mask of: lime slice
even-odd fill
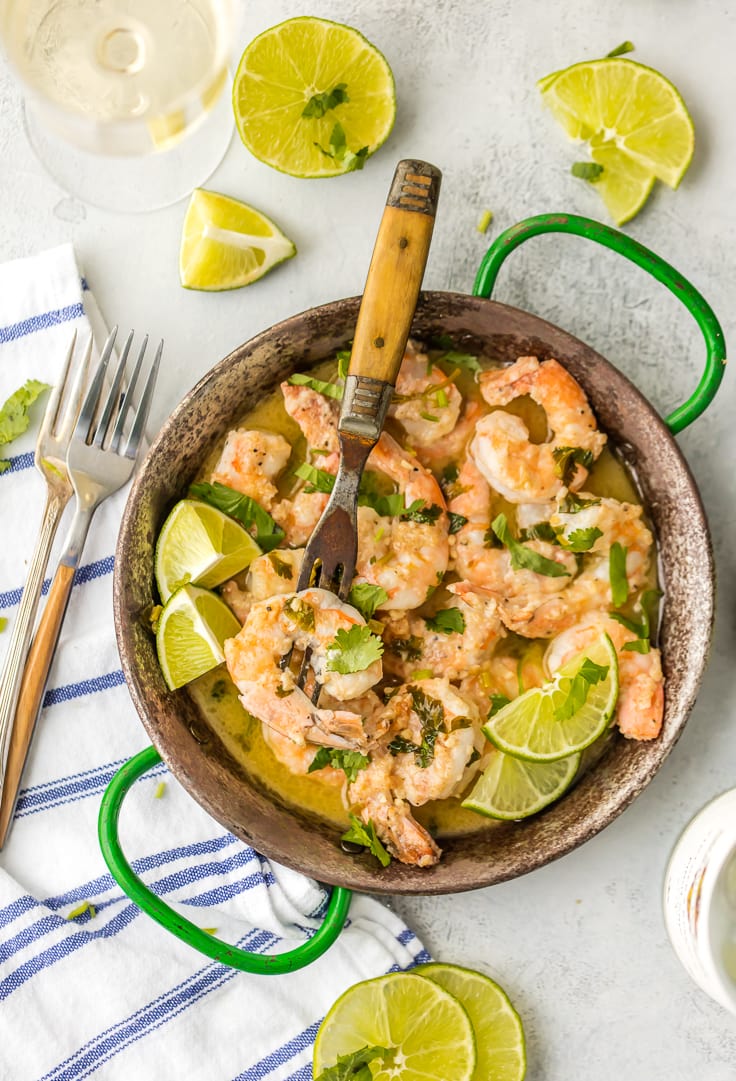
[[[337,1063],[339,1057],[370,1047],[386,1049],[386,1054],[375,1057],[370,1066],[373,1081],[391,1081],[399,1077],[405,1081],[469,1081],[473,1078],[476,1060],[475,1040],[468,1014],[458,1001],[432,981],[410,973],[394,973],[359,983],[348,989],[331,1008],[321,1025],[314,1046],[313,1073],[316,1080],[323,1071]]]
[[[243,287],[260,279],[274,267],[296,254],[296,247],[266,215],[239,201],[205,189],[195,189],[190,200],[183,226],[179,265],[180,281],[185,288],[209,291],[219,291]]]
[[[492,818],[506,820],[517,820],[533,815],[560,797],[570,785],[577,771],[581,755],[576,754],[551,762],[531,762],[497,751],[489,764],[466,799],[462,801],[462,806]]]
[[[208,588],[212,588],[243,570],[261,553],[261,549],[241,525],[219,510],[207,504],[191,500],[182,500],[174,506],[159,534],[155,554],[155,577],[161,599],[165,604],[173,592],[188,582]]]
[[[224,602],[215,593],[186,584],[174,593],[164,608],[159,620],[156,641],[159,662],[168,688],[173,690],[195,679],[224,662],[223,643],[227,639],[235,636],[241,629],[238,621]]]
[[[413,971],[437,983],[462,1003],[471,1021],[476,1036],[477,1062],[472,1081],[522,1081],[526,1072],[526,1059],[523,1027],[519,1016],[502,988],[487,976],[471,970],[448,964],[433,963],[416,967]]]
[[[593,160],[616,173],[610,182],[602,183],[605,171],[596,187],[619,224],[633,216],[646,199],[646,178],[658,178],[674,189],[678,186],[692,158],[694,147],[694,126],[682,98],[674,86],[657,71],[626,58],[606,58],[579,63],[541,79],[538,84],[544,100],[572,139],[590,141]],[[616,157],[599,157],[603,147],[620,152]]]
[[[248,45],[240,60],[233,87],[233,104],[238,131],[246,147],[262,162],[297,177],[330,177],[355,169],[383,144],[394,124],[396,104],[393,74],[383,55],[354,28],[326,20],[307,16],[290,19],[265,31]],[[344,138],[334,139],[336,125]],[[305,108],[313,115],[303,116]]]
[[[542,687],[529,690],[505,706],[488,721],[483,730],[497,747],[508,754],[534,762],[551,762],[573,754],[591,744],[605,729],[614,711],[618,694],[618,665],[616,651],[609,637],[603,633],[587,650],[567,663]],[[585,680],[586,661],[605,669],[596,683]],[[583,703],[570,716],[566,715],[575,701]]]

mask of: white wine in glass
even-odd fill
[[[221,94],[228,80],[228,64],[236,23],[233,0],[0,0],[0,34],[10,61],[25,85],[29,137],[44,165],[66,189],[86,201],[118,210],[148,209],[176,201],[207,178],[223,155],[233,130],[228,94]],[[211,110],[221,113],[219,124],[202,122]],[[120,159],[155,154],[138,162]]]

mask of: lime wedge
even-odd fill
[[[694,149],[694,127],[682,97],[671,83],[657,71],[629,59],[618,57],[579,63],[545,77],[537,82],[544,100],[571,139],[589,141],[592,159],[605,167],[596,187],[618,224],[631,218],[645,201],[654,179],[659,179],[673,188],[677,187],[691,161]],[[608,168],[614,175],[604,182]]]
[[[155,555],[155,577],[161,599],[165,604],[174,591],[189,582],[211,589],[243,570],[255,558],[261,554],[261,549],[241,525],[219,510],[207,504],[192,500],[183,500],[176,504],[163,525],[157,541]]]
[[[618,665],[616,651],[609,637],[603,633],[583,654],[578,655],[561,668],[552,679],[540,688],[533,688],[506,705],[487,722],[483,729],[490,740],[504,753],[534,762],[550,762],[567,757],[588,746],[604,731],[614,711],[618,694]]]
[[[374,153],[388,137],[395,119],[396,103],[393,75],[383,55],[355,29],[329,20],[305,16],[289,19],[258,35],[247,47],[240,60],[233,87],[233,104],[237,127],[245,146],[262,162],[297,177],[326,177],[338,175],[361,166],[364,159]]]
[[[523,1027],[519,1016],[502,988],[487,976],[471,970],[448,964],[433,963],[416,967],[414,972],[435,982],[461,1002],[470,1019],[476,1036],[477,1062],[472,1081],[522,1081],[526,1072],[526,1059]]]
[[[223,642],[240,632],[240,624],[225,603],[216,594],[187,584],[173,594],[164,608],[159,620],[156,641],[159,662],[168,688],[173,690],[195,679],[224,662]]]
[[[277,265],[296,255],[296,247],[271,220],[255,209],[239,201],[211,191],[195,188],[190,200],[183,226],[179,265],[180,281],[185,288],[209,291],[220,291],[242,287],[257,281]]]
[[[338,1058],[366,1048],[384,1049],[371,1061],[370,1071],[373,1081],[451,1081],[469,1081],[473,1078],[476,1060],[475,1040],[468,1014],[459,1002],[434,982],[410,973],[393,973],[388,975],[359,983],[348,989],[331,1008],[320,1026],[314,1045],[313,1076],[318,1081],[321,1073],[338,1062]]]
[[[506,820],[517,820],[533,815],[560,797],[570,785],[577,771],[581,755],[576,754],[550,762],[538,762],[528,761],[497,751],[466,799],[462,801],[462,806],[491,818]]]

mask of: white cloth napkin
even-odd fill
[[[94,522],[77,577],[24,780],[11,835],[0,857],[0,1078],[4,1081],[76,1081],[88,1077],[142,1081],[309,1081],[312,1043],[320,1020],[337,996],[354,982],[429,959],[415,935],[387,908],[367,896],[354,897],[346,928],[335,945],[312,966],[285,976],[253,976],[213,963],[166,932],[131,904],[109,874],[97,846],[96,823],[101,795],[118,766],[148,743],[124,684],[114,638],[112,614],[113,553],[125,491],[104,503]],[[161,765],[133,786],[123,811],[122,839],[125,852],[147,884],[203,928],[215,928],[219,937],[265,954],[294,945],[318,925],[326,894],[317,884],[256,854],[205,814]],[[75,327],[85,339],[91,324],[98,342],[105,331],[69,244],[43,254],[0,266],[0,404],[28,378],[55,382]],[[11,459],[11,468],[1,475],[0,617],[13,620],[40,521],[45,486],[33,467],[33,447],[44,401],[35,405],[30,430],[0,455]],[[69,918],[86,901],[96,910]],[[68,517],[61,526],[57,549],[62,543]]]

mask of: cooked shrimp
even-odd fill
[[[427,669],[433,673],[441,673],[452,681],[482,665],[490,656],[497,642],[505,633],[497,611],[497,602],[494,596],[479,596],[468,582],[458,582],[448,586],[451,596],[438,611],[437,615],[454,608],[459,614],[463,629],[446,633],[438,629],[432,629],[432,622],[414,613],[408,613],[386,625],[383,635],[385,645],[384,666],[386,671],[406,682],[417,669]]]
[[[389,409],[389,415],[398,421],[406,433],[413,448],[431,446],[451,433],[457,424],[463,397],[451,380],[437,367],[430,366],[428,355],[419,351],[415,343],[410,342],[401,364],[396,383],[394,400]]]
[[[449,462],[457,462],[465,457],[468,444],[475,432],[476,425],[483,412],[481,405],[477,401],[467,400],[460,416],[454,428],[447,436],[428,445],[416,447],[417,456],[420,462],[427,467],[437,470]]]
[[[618,726],[623,735],[630,739],[649,740],[658,737],[662,725],[664,702],[664,680],[659,649],[652,648],[645,654],[624,649],[625,644],[636,640],[636,634],[602,612],[595,612],[553,639],[545,655],[545,663],[550,673],[555,672],[571,658],[581,653],[605,631],[611,639],[618,653],[619,667],[619,693],[616,716]]]
[[[364,620],[354,608],[341,602],[332,594],[320,589],[309,590],[278,596],[253,604],[242,629],[237,636],[226,641],[224,649],[228,669],[241,694],[240,701],[249,712],[301,746],[308,742],[363,750],[368,742],[361,715],[348,709],[317,708],[297,685],[291,670],[280,668],[279,659],[293,647],[303,651],[311,646],[310,664],[316,677],[330,695],[342,702],[360,696],[382,678],[382,666],[379,659],[362,671],[348,674],[329,671],[329,649],[334,645],[338,630],[364,624]]]
[[[249,566],[246,582],[246,587],[250,594],[253,602],[264,600],[277,595],[289,593],[295,590],[304,554],[304,548],[284,549],[279,548],[257,557]]]
[[[390,721],[388,734],[394,742],[373,751],[369,765],[348,788],[348,801],[357,808],[364,822],[372,821],[378,834],[392,854],[405,863],[430,866],[439,860],[440,851],[428,833],[412,817],[408,805],[419,806],[431,800],[447,798],[464,786],[469,758],[475,757],[476,744],[484,742],[478,727],[479,718],[475,706],[444,679],[424,679],[405,686],[390,699],[384,714]],[[427,761],[422,766],[422,750]]]
[[[626,549],[626,574],[631,591],[636,591],[645,583],[650,567],[653,539],[652,534],[642,519],[643,510],[641,506],[609,498],[599,497],[580,492],[578,498],[591,501],[591,505],[572,513],[557,510],[549,518],[551,526],[559,532],[562,542],[569,541],[571,534],[578,530],[597,529],[600,534],[585,556],[588,561],[601,556],[603,565],[597,568],[607,579],[608,575],[608,561],[612,544],[617,543]]]
[[[522,357],[509,367],[483,372],[479,378],[481,393],[490,406],[504,406],[514,399],[528,394],[545,410],[548,426],[548,442],[532,444],[526,424],[517,416],[498,409],[478,422],[470,451],[478,467],[495,490],[512,503],[539,502],[553,498],[565,484],[564,471],[553,452],[567,449],[590,453],[593,459],[599,456],[607,437],[597,430],[595,418],[580,386],[557,361],[551,359],[541,363],[534,357]],[[577,489],[584,481],[588,470],[579,462],[573,462],[574,473],[567,486]]]
[[[320,457],[319,466],[329,472],[336,473],[339,459],[339,447],[337,429],[339,406],[337,401],[324,395],[305,385],[293,385],[285,381],[281,386],[286,411],[298,424],[312,452],[317,451]]]
[[[294,775],[301,776],[309,774],[311,765],[318,751],[318,746],[300,745],[289,737],[284,735],[266,723],[262,723],[262,731],[264,740],[271,750],[278,762]],[[328,765],[314,772],[310,775],[326,784],[340,787],[345,781],[345,772]]]
[[[254,499],[270,512],[277,498],[277,489],[274,482],[285,467],[291,453],[291,445],[281,436],[272,432],[238,429],[229,433],[220,458],[212,474],[212,481],[224,484]]]
[[[416,518],[380,516],[372,507],[360,506],[358,516],[358,550],[355,580],[383,587],[389,598],[378,607],[385,610],[408,610],[419,606],[442,578],[447,568],[449,555],[448,522],[444,498],[436,479],[416,459],[401,448],[385,431],[369,457],[370,466],[383,472],[395,482],[404,498],[404,511],[417,504]]]

